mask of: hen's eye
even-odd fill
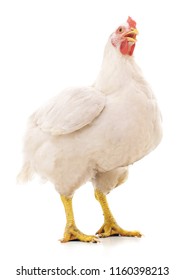
[[[123,32],[123,28],[121,27],[119,27],[118,32],[121,33]]]

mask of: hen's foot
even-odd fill
[[[129,231],[125,230],[118,226],[119,225],[115,222],[107,222],[109,223],[104,223],[102,227],[98,230],[96,234],[101,238],[103,238],[111,236],[118,236],[135,237],[140,237],[143,235],[140,232],[136,231]]]
[[[99,242],[99,241],[98,237],[91,235],[87,235],[78,230],[78,228],[77,227],[72,225],[73,226],[69,226],[65,228],[64,236],[63,239],[60,239],[60,242],[64,243],[70,241],[74,241],[91,242],[95,243]]]

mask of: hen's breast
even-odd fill
[[[98,165],[104,170],[109,170],[118,166],[126,166],[140,159],[153,150],[159,143],[162,137],[161,118],[160,112],[155,99],[152,94],[148,95],[138,90],[133,91],[129,90],[122,95],[118,93],[107,96],[107,102],[106,107],[99,118],[94,123],[94,128],[98,129],[96,134],[96,138],[99,138],[99,142],[102,142],[101,151],[98,151],[101,155],[97,157]]]

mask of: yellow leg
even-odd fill
[[[99,241],[97,237],[96,236],[88,235],[85,234],[78,230],[77,226],[76,228],[74,217],[72,205],[72,198],[68,198],[64,196],[61,196],[61,199],[63,203],[65,209],[66,219],[66,225],[63,239],[59,240],[62,242],[66,242],[74,240],[77,240],[85,242],[94,242],[94,243]]]
[[[99,202],[102,208],[104,217],[104,223],[100,229],[98,230],[96,234],[98,234],[99,237],[105,237],[118,235],[132,237],[141,237],[141,233],[140,233],[137,231],[129,231],[125,230],[120,227],[119,227],[110,210],[108,205],[106,197],[102,192],[97,189],[95,191],[95,196],[96,198]]]

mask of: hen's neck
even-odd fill
[[[131,82],[132,78],[135,78],[136,72],[136,67],[138,71],[138,68],[136,64],[135,65],[134,58],[131,56],[127,56],[129,55],[124,56],[119,52],[118,52],[116,48],[112,46],[112,45],[109,39],[105,48],[103,60],[101,70],[94,84],[95,87],[99,90],[106,94],[109,94],[116,91],[117,90],[124,87]]]

